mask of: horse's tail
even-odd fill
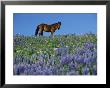
[[[36,29],[35,34],[37,36],[39,29],[39,24]]]

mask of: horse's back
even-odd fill
[[[55,31],[58,27],[58,23],[52,24],[50,25],[43,23],[39,25],[40,32],[41,31],[50,32],[55,32]]]
[[[40,23],[40,29],[46,32],[50,32],[51,30],[49,29],[51,29],[50,25],[42,23],[41,25]]]

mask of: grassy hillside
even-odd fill
[[[15,35],[14,38],[14,50],[13,48],[14,56],[14,63],[13,61],[14,69],[13,67],[14,75],[96,75],[97,73],[97,39],[95,34],[90,33],[88,34],[78,35],[74,34],[68,35],[57,35],[52,38],[53,37],[41,36],[33,36]]]

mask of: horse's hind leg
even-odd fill
[[[42,33],[39,33],[39,37],[41,34]]]
[[[43,31],[41,32],[39,32],[39,36],[43,36]]]
[[[39,32],[39,36],[43,35],[41,34],[43,33]]]
[[[41,33],[40,30],[38,34],[39,34],[40,37]]]
[[[42,37],[43,35],[43,30],[41,33]]]
[[[44,34],[43,33],[42,29],[41,28],[39,31],[39,36]]]

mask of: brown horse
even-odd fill
[[[42,24],[38,25],[36,30],[35,33],[36,37],[38,33],[40,37],[40,35],[43,35],[43,31],[47,32],[51,32],[52,37],[53,35],[54,32],[56,32],[54,31],[58,29],[59,31],[61,24],[61,22],[57,22],[59,23],[55,23],[50,25],[46,24]]]

